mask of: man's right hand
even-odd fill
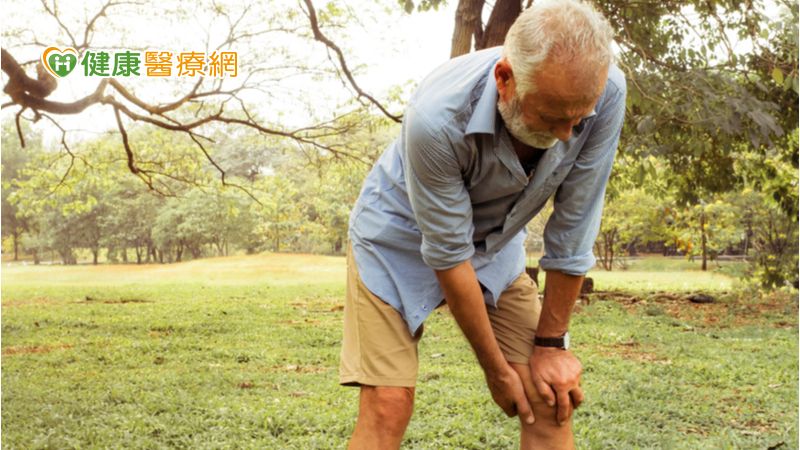
[[[533,424],[535,420],[531,406],[526,396],[521,379],[517,373],[510,365],[506,364],[504,369],[497,373],[486,373],[487,384],[493,399],[498,406],[510,417],[518,415],[528,424]]]
[[[505,359],[495,338],[489,319],[480,286],[470,261],[468,260],[447,270],[437,270],[436,274],[450,310],[459,326],[472,347],[485,374],[488,386],[494,400],[510,418],[518,414],[526,423],[533,424],[534,417],[520,377]]]

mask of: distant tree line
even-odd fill
[[[103,254],[109,262],[138,263],[167,263],[242,252],[250,254],[264,251],[285,252],[344,253],[349,213],[370,163],[317,156],[312,161],[255,139],[228,140],[218,145],[217,157],[246,189],[219,185],[208,171],[195,161],[196,153],[179,135],[150,131],[136,138],[148,145],[142,147],[142,154],[171,154],[170,165],[160,162],[151,169],[161,171],[165,189],[174,193],[170,196],[157,195],[129,172],[115,151],[114,142],[105,137],[84,142],[73,151],[74,158],[42,149],[41,140],[33,139],[24,150],[15,144],[13,124],[3,127],[2,177],[3,183],[2,209],[3,249],[17,260],[23,252],[38,263],[53,253],[64,264],[76,264],[78,249],[88,249],[96,265]],[[377,154],[387,142],[378,137],[386,132],[374,130],[364,144]]]

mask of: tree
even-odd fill
[[[740,226],[744,229],[754,253],[754,265],[753,276],[760,281],[762,286],[770,288],[791,285],[797,287],[798,277],[798,227],[797,220],[789,220],[782,211],[779,203],[765,194],[746,188],[743,192],[730,196],[730,201],[737,206],[737,216]]]
[[[689,256],[701,255],[702,259],[701,269],[707,271],[707,260],[714,259],[725,249],[742,240],[744,234],[736,209],[727,196],[720,196],[710,203],[703,202],[676,212],[673,223],[674,237],[677,246]]]
[[[169,93],[151,99],[135,83],[115,78],[99,78],[95,90],[84,97],[64,102],[49,99],[59,86],[57,80],[38,61],[42,51],[51,42],[66,42],[82,59],[96,44],[103,48],[161,48],[164,44],[144,34],[129,35],[115,31],[130,27],[123,19],[128,13],[167,25],[185,19],[188,14],[182,7],[172,8],[150,2],[106,1],[96,9],[83,5],[84,22],[72,21],[69,12],[61,9],[56,1],[41,0],[41,7],[32,17],[8,30],[2,51],[2,69],[5,79],[3,108],[18,107],[15,117],[20,144],[25,147],[25,136],[19,124],[22,119],[37,121],[44,119],[62,132],[62,151],[74,160],[67,132],[53,115],[82,115],[88,108],[103,108],[116,119],[118,149],[124,152],[128,170],[155,192],[165,196],[179,195],[168,181],[171,177],[158,169],[164,155],[158,155],[147,164],[142,158],[140,144],[128,133],[134,123],[182,135],[193,143],[195,150],[214,171],[223,186],[231,186],[250,194],[247,188],[228,175],[226,168],[219,164],[208,147],[214,143],[213,135],[241,129],[268,138],[292,143],[301,151],[360,159],[359,152],[329,138],[350,131],[350,125],[341,126],[338,120],[349,117],[349,110],[336,117],[316,117],[314,105],[302,105],[298,90],[283,95],[275,88],[287,76],[320,76],[341,79],[364,104],[357,104],[356,110],[371,104],[392,120],[400,120],[359,86],[341,50],[328,36],[329,31],[340,27],[351,15],[331,2],[319,14],[310,0],[305,0],[301,8],[281,7],[268,2],[243,5],[239,2],[207,1],[194,6],[190,15],[208,20],[203,55],[210,57],[218,52],[244,50],[238,62],[239,77],[214,77],[209,74],[191,79],[163,79]],[[308,123],[296,124],[268,119],[274,109],[284,103],[309,110]],[[28,27],[45,17],[55,24],[56,34]],[[302,55],[293,50],[292,41],[315,43]],[[23,13],[31,14],[32,8],[13,4]],[[306,98],[320,98],[318,91],[310,90]],[[253,99],[252,92],[267,94]],[[35,77],[27,72],[35,65]],[[336,60],[327,58],[329,53],[336,54]],[[291,39],[270,39],[272,35]]]
[[[668,236],[667,224],[670,210],[664,203],[641,189],[633,189],[621,193],[606,203],[597,241],[595,243],[595,251],[601,264],[605,270],[613,270],[615,257],[619,255],[627,248],[640,244],[665,240]]]
[[[14,131],[9,122],[2,127],[2,134],[3,150],[0,154],[2,161],[2,174],[0,178],[2,182],[2,229],[3,239],[10,238],[15,261],[19,260],[20,243],[22,235],[31,228],[28,218],[21,214],[16,205],[9,201],[9,197],[18,188],[10,181],[21,178],[21,171],[34,155],[41,152],[41,140],[37,138],[29,142],[27,151],[22,148],[13,136]]]

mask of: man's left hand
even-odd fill
[[[549,406],[557,405],[557,420],[559,424],[563,424],[571,417],[573,409],[578,407],[582,402],[584,397],[580,384],[580,377],[582,370],[582,366],[580,362],[570,351],[557,348],[535,346],[530,359],[530,366],[533,383],[540,395]]]

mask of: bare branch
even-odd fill
[[[25,110],[27,109],[26,107],[22,107],[17,113],[15,116],[15,122],[16,128],[20,142],[21,148],[25,148],[25,142],[24,135],[23,135],[20,123],[20,117]]]
[[[303,0],[307,8],[306,14],[309,19],[313,34],[315,39],[323,43],[337,54],[340,66],[350,84],[354,89],[358,95],[358,97],[362,97],[366,98],[377,107],[378,107],[383,114],[394,121],[400,123],[402,120],[401,116],[394,115],[388,112],[389,111],[374,98],[365,92],[359,87],[347,65],[344,55],[340,48],[333,42],[323,34],[319,27],[317,16],[311,0]]]
[[[151,175],[137,167],[135,163],[134,155],[129,142],[128,136],[119,114],[119,109],[115,106],[114,111],[119,130],[121,134],[124,148],[127,156],[127,164],[130,171],[137,176],[153,191],[165,197],[174,196],[173,192],[168,193],[160,190],[153,183],[153,179]]]
[[[188,132],[190,138],[194,141],[204,154],[209,162],[217,169],[220,173],[221,182],[223,186],[229,186],[234,187],[242,191],[258,204],[263,207],[263,203],[256,197],[250,191],[239,184],[227,182],[225,179],[226,173],[224,169],[218,165],[216,161],[212,158],[201,142],[197,139],[195,134],[191,132]]]
[[[131,93],[119,82],[116,79],[110,78],[108,83],[113,87],[126,99],[135,105],[148,112],[155,115],[163,115],[163,113],[174,110],[178,108],[191,99],[195,97],[197,90],[203,82],[203,77],[200,77],[190,92],[183,97],[176,101],[165,105],[155,106],[150,105],[140,99]]]
[[[129,144],[128,137],[127,133],[122,122],[119,112],[119,108],[114,107],[114,111],[119,130],[122,137],[123,144],[127,157],[127,164],[129,169],[133,174],[137,174],[140,170],[135,166],[134,156]]]
[[[46,0],[41,0],[42,5],[46,11],[48,13],[56,20],[59,26],[67,35],[70,39],[72,45],[71,46],[77,50],[78,45],[75,38],[69,29],[62,21],[59,15],[56,0],[53,0],[53,5],[52,10]]]

